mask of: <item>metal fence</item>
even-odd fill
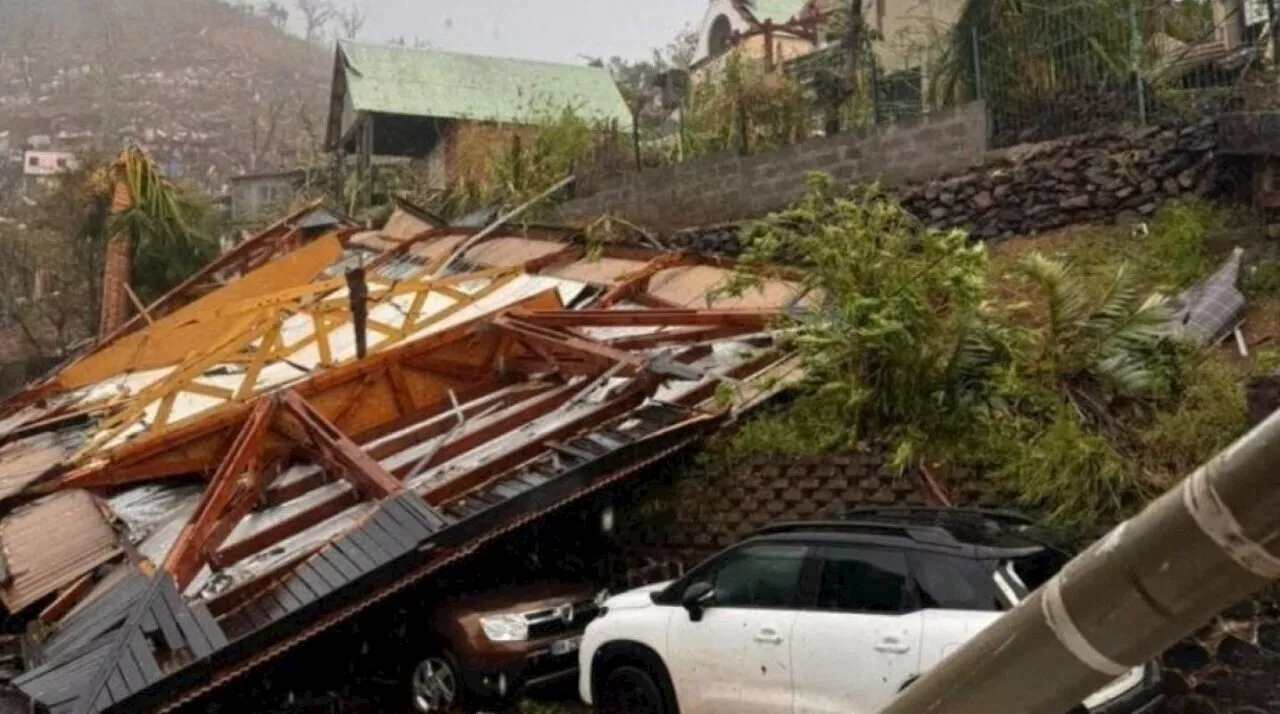
[[[1146,124],[1275,102],[1277,87],[1275,79],[1277,0],[1246,0],[1234,7],[1222,0],[1153,0],[971,0],[940,56],[945,59],[928,89],[934,97],[950,100],[979,98],[986,101],[990,114],[991,140],[995,146],[1050,139],[1121,124]]]
[[[990,144],[995,147],[1046,140],[1108,128],[1194,119],[1233,109],[1280,108],[1278,72],[1280,0],[965,0],[955,20],[942,27],[922,28],[917,39],[878,38],[864,46],[852,93],[838,109],[839,131],[856,131],[981,98],[989,111]],[[716,62],[717,71],[704,70],[677,112],[659,125],[640,122],[634,136],[624,137],[623,151],[610,154],[609,171],[615,172],[685,161],[717,153],[756,154],[822,134],[832,123],[833,106],[824,96],[823,82],[847,72],[841,44],[835,43],[773,67],[756,58],[737,65],[728,55]]]

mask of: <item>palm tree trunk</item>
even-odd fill
[[[104,264],[99,339],[104,339],[123,325],[130,318],[130,302],[127,291],[131,273],[131,245],[127,235],[116,233],[108,242]],[[118,216],[132,205],[132,196],[127,182],[117,175],[113,189],[111,216]]]

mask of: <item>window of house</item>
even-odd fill
[[[64,169],[68,167],[68,162],[66,158],[56,158],[56,164],[58,168],[62,168]]]
[[[724,15],[719,15],[713,22],[709,34],[708,46],[710,56],[715,57],[723,54],[728,51],[732,34],[732,28],[728,17]]]
[[[851,546],[828,545],[819,547],[816,553],[822,568],[817,609],[831,611],[868,613],[898,613],[908,611],[914,604],[909,585],[907,557],[904,553]]]
[[[35,156],[28,157],[28,167],[39,167],[40,163],[39,158]]]
[[[761,544],[747,547],[725,556],[703,579],[715,588],[715,606],[734,607],[795,607],[800,575],[808,547],[802,544]]]

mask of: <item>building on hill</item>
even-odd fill
[[[232,224],[237,227],[251,225],[278,215],[291,204],[299,189],[305,184],[307,176],[305,169],[243,175],[230,178],[229,207]]]
[[[35,186],[49,186],[60,180],[61,175],[74,171],[80,166],[74,153],[64,151],[46,150],[29,150],[24,152],[22,161],[24,184],[24,192],[30,192]]]
[[[833,11],[849,0],[711,0],[699,28],[699,41],[693,64],[695,82],[703,80],[717,71],[730,51],[735,49],[747,56],[763,61],[767,70],[817,58],[821,52],[840,51],[827,38]],[[933,54],[959,18],[966,0],[861,0],[882,77],[892,86],[905,82],[915,88],[906,90],[918,106],[922,102],[926,68]]]
[[[439,187],[456,175],[469,170],[467,145],[502,140],[514,131],[542,123],[570,108],[581,118],[630,132],[633,116],[607,69],[345,42],[338,44],[335,55],[326,141],[327,151],[357,155],[357,174],[368,170],[375,155],[427,159],[431,182]]]
[[[807,54],[822,46],[823,8],[817,0],[711,0],[699,27],[698,42],[692,64],[695,81],[704,78],[719,68],[729,51],[736,48],[748,56],[762,60],[770,67]]]

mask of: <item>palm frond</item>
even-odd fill
[[[1039,288],[1048,308],[1048,335],[1051,342],[1057,343],[1066,339],[1081,327],[1088,314],[1088,302],[1087,292],[1065,263],[1048,258],[1036,251],[1021,257],[1017,268]]]
[[[1128,396],[1140,396],[1150,392],[1155,382],[1155,374],[1140,358],[1130,353],[1116,353],[1095,363],[1092,370],[1095,376],[1112,387],[1118,393]]]
[[[1109,354],[1120,351],[1136,351],[1148,349],[1169,335],[1169,323],[1172,317],[1172,309],[1167,299],[1158,293],[1149,296],[1139,305],[1111,323],[1107,332],[1099,334],[1097,338],[1097,349],[1103,354]]]

